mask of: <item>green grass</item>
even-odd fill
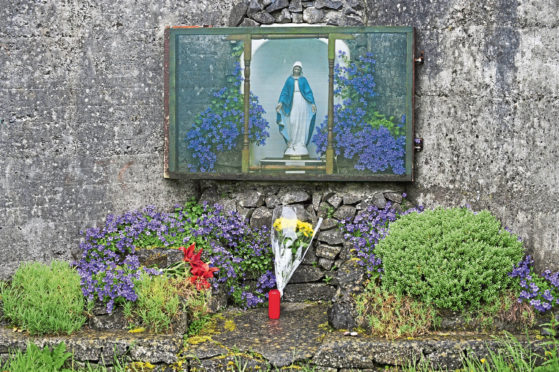
[[[182,312],[178,288],[171,284],[172,279],[164,275],[156,276],[150,276],[143,273],[140,279],[136,284],[138,298],[135,303],[126,303],[124,310],[125,316],[129,317],[134,325],[140,325],[155,332],[164,332],[170,330],[174,319],[180,316]]]
[[[69,334],[81,328],[86,320],[84,313],[84,299],[80,286],[80,278],[77,272],[70,267],[68,263],[59,261],[53,261],[50,266],[39,263],[26,263],[21,265],[14,275],[10,284],[0,288],[3,305],[4,315],[13,325],[34,335],[47,334]]]
[[[19,350],[10,355],[9,359],[2,365],[2,370],[6,370],[12,372],[27,372],[31,371],[44,372],[71,371],[62,367],[68,359],[73,354],[66,352],[66,345],[61,343],[51,350],[47,347],[41,349],[33,343],[28,344],[25,352]]]
[[[408,296],[394,294],[390,293],[380,286],[375,280],[371,280],[367,285],[364,291],[355,298],[356,302],[356,308],[359,315],[359,322],[364,321],[371,330],[372,335],[393,339],[400,337],[412,337],[427,333],[437,320],[436,311],[431,305],[423,303]]]
[[[547,324],[547,329],[550,334],[542,344],[544,353],[545,354],[541,355],[533,351],[530,347],[526,347],[516,338],[508,333],[497,339],[501,346],[497,351],[489,350],[487,357],[472,356],[473,353],[469,353],[462,358],[463,365],[460,371],[475,372],[554,372],[559,371],[559,357],[558,353],[559,341],[555,338],[556,334],[555,330],[558,323],[552,318],[551,323]],[[419,361],[410,363],[402,370],[408,372],[416,371],[425,372],[429,372],[434,371],[427,360],[422,359]]]
[[[123,358],[117,358],[116,355],[110,368],[101,365],[99,366],[93,366],[87,362],[84,367],[79,368],[75,367],[75,363],[72,357],[72,354],[66,351],[66,344],[63,342],[52,348],[46,347],[42,349],[32,343],[28,344],[25,352],[18,350],[10,353],[7,361],[0,365],[1,371],[18,372],[106,372],[110,371],[117,372],[123,372],[127,371],[126,363]]]

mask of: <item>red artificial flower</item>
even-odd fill
[[[197,261],[193,262],[191,261],[190,263],[192,268],[191,269],[191,274],[195,276],[200,276],[204,274],[205,272],[209,270],[209,266],[208,264],[203,262],[204,261]]]
[[[179,251],[180,250],[184,253],[183,261],[187,262],[198,261],[199,261],[202,253],[203,249],[199,249],[198,253],[194,254],[195,248],[195,243],[193,243],[187,248],[183,247],[179,247]]]
[[[195,242],[187,248],[183,247],[178,248],[183,252],[184,256],[183,261],[190,263],[191,269],[191,273],[190,282],[196,285],[197,290],[208,289],[210,288],[210,284],[205,280],[208,278],[213,278],[213,273],[219,270],[219,269],[215,267],[211,267],[206,263],[201,260],[201,255],[203,250],[201,248],[195,255]]]
[[[212,278],[214,277],[213,273],[218,271],[220,270],[216,267],[212,267],[201,276],[204,278]]]

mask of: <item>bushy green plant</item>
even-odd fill
[[[151,276],[143,273],[140,278],[136,283],[138,298],[135,303],[127,303],[125,307],[125,315],[130,316],[135,325],[140,325],[149,329],[155,332],[162,332],[170,330],[173,320],[179,316],[181,312],[181,302],[178,289],[169,281],[173,280],[164,275],[156,276]]]
[[[40,263],[25,263],[21,265],[13,276],[11,284],[3,289],[1,295],[3,303],[5,317],[18,327],[34,335],[51,333],[56,334],[65,333],[69,334],[81,328],[86,319],[83,312],[84,308],[84,299],[80,286],[80,277],[76,271],[70,267],[68,263],[59,261],[53,261],[50,266]]]
[[[14,353],[12,353],[6,362],[1,366],[2,370],[13,372],[25,372],[36,371],[47,372],[72,371],[69,369],[62,368],[66,361],[73,354],[66,352],[66,344],[62,342],[51,350],[47,347],[41,349],[33,343],[29,343],[25,352],[18,350]]]
[[[441,308],[460,310],[466,307],[477,308],[483,304],[496,301],[505,290],[514,287],[515,280],[508,275],[516,263],[523,257],[524,251],[516,236],[503,229],[499,221],[488,211],[475,213],[465,208],[455,208],[447,209],[438,209],[405,215],[391,224],[389,234],[376,245],[376,254],[381,258],[383,271],[382,284],[384,288],[391,292],[413,296]]]
[[[404,295],[396,295],[388,292],[384,289],[373,279],[367,285],[364,291],[356,297],[356,308],[361,319],[365,321],[370,328],[373,335],[384,337],[391,339],[399,337],[411,337],[427,333],[432,324],[436,321],[436,311],[430,304],[421,302]]]

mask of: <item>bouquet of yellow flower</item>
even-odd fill
[[[298,219],[289,219],[281,217],[274,221],[273,227],[281,243],[285,247],[290,247],[293,258],[295,258],[300,248],[307,247],[314,234],[314,231],[311,224],[307,222],[304,222]],[[291,234],[287,233],[292,231],[296,232],[294,240]]]
[[[272,246],[275,258],[275,269],[277,288],[283,296],[283,289],[296,269],[303,260],[306,253],[311,244],[317,230],[318,230],[323,219],[319,219],[317,225],[314,229],[311,223],[305,222],[297,218],[296,212],[293,207],[282,207],[274,212],[271,236]]]

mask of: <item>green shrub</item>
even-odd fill
[[[142,274],[139,281],[135,282],[138,296],[137,302],[133,303],[128,302],[125,306],[125,315],[131,316],[133,322],[137,325],[141,325],[155,332],[162,332],[167,331],[171,328],[173,320],[177,318],[181,313],[181,303],[178,289],[170,283],[171,279],[165,275],[153,276]]]
[[[20,349],[11,354],[7,361],[2,366],[2,370],[13,372],[25,372],[36,371],[47,372],[70,371],[69,369],[61,369],[66,361],[72,354],[67,352],[65,343],[63,342],[51,350],[47,347],[41,349],[33,343],[28,344],[24,354]]]
[[[18,327],[33,335],[50,333],[55,334],[65,333],[69,334],[81,328],[86,319],[84,315],[84,299],[80,286],[80,278],[77,272],[65,262],[53,261],[50,266],[39,263],[30,263],[22,264],[13,276],[11,284],[3,289],[1,295],[3,302],[5,317]]]
[[[439,209],[405,215],[391,224],[388,236],[376,245],[376,254],[382,259],[383,271],[382,286],[390,292],[410,295],[441,308],[460,310],[468,306],[473,309],[497,300],[505,290],[514,287],[514,279],[507,275],[522,258],[524,254],[522,245],[514,235],[502,229],[500,222],[487,211],[475,213],[465,208]]]

